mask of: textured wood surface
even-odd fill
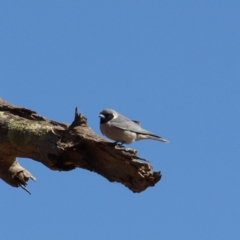
[[[30,178],[35,180],[32,174],[22,167],[17,161],[17,157],[29,158],[42,163],[47,167],[53,170],[68,171],[78,168],[86,169],[97,173],[108,179],[111,182],[118,182],[123,184],[134,192],[141,192],[150,186],[154,186],[161,178],[161,172],[152,172],[152,167],[149,162],[137,156],[136,150],[131,149],[127,149],[119,145],[115,145],[99,136],[87,125],[87,119],[81,114],[79,114],[76,107],[74,120],[71,125],[61,123],[41,117],[34,111],[24,108],[15,106],[1,99],[0,100],[0,178],[12,186],[25,188],[27,182]]]

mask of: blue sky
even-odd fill
[[[69,172],[53,172],[37,162],[27,159],[19,159],[21,165],[28,169],[37,179],[36,183],[30,182],[28,188],[32,192],[31,196],[22,190],[13,188],[0,181],[1,193],[1,239],[140,239],[212,239],[240,239],[239,148],[239,118],[240,60],[239,1],[174,1],[1,1],[0,6],[0,76],[1,82],[0,97],[13,104],[29,108],[48,118],[61,122],[72,123],[75,107],[88,118],[89,126],[100,135],[98,113],[105,108],[112,108],[132,119],[140,120],[142,127],[169,140],[169,145],[154,141],[140,141],[128,146],[138,150],[139,156],[149,159],[156,171],[161,171],[163,175],[162,179],[156,186],[138,194],[134,194],[121,184],[109,182],[97,174],[80,169]]]

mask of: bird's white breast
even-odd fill
[[[115,141],[122,142],[128,144],[129,144],[135,141],[136,137],[136,133],[129,131],[120,129],[115,127],[110,124],[112,123],[106,122],[108,123],[100,124],[100,129],[103,134],[109,138]]]

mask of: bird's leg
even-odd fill
[[[124,142],[115,141],[115,142],[112,144],[117,145],[123,146]]]

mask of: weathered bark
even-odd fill
[[[47,119],[28,109],[12,105],[0,99],[0,178],[13,187],[25,187],[29,178],[35,180],[32,174],[18,164],[16,157],[23,157],[32,159],[40,162],[52,170],[66,171],[75,169],[77,167],[93,171],[105,177],[111,182],[120,182],[134,192],[139,192],[144,191],[147,187],[155,185],[161,178],[161,172],[152,172],[152,167],[149,162],[137,156],[136,150],[130,149],[126,149],[120,145],[116,145],[95,134],[87,124],[87,120],[82,114],[78,114],[77,107],[75,113],[75,119],[71,125],[61,123]]]

